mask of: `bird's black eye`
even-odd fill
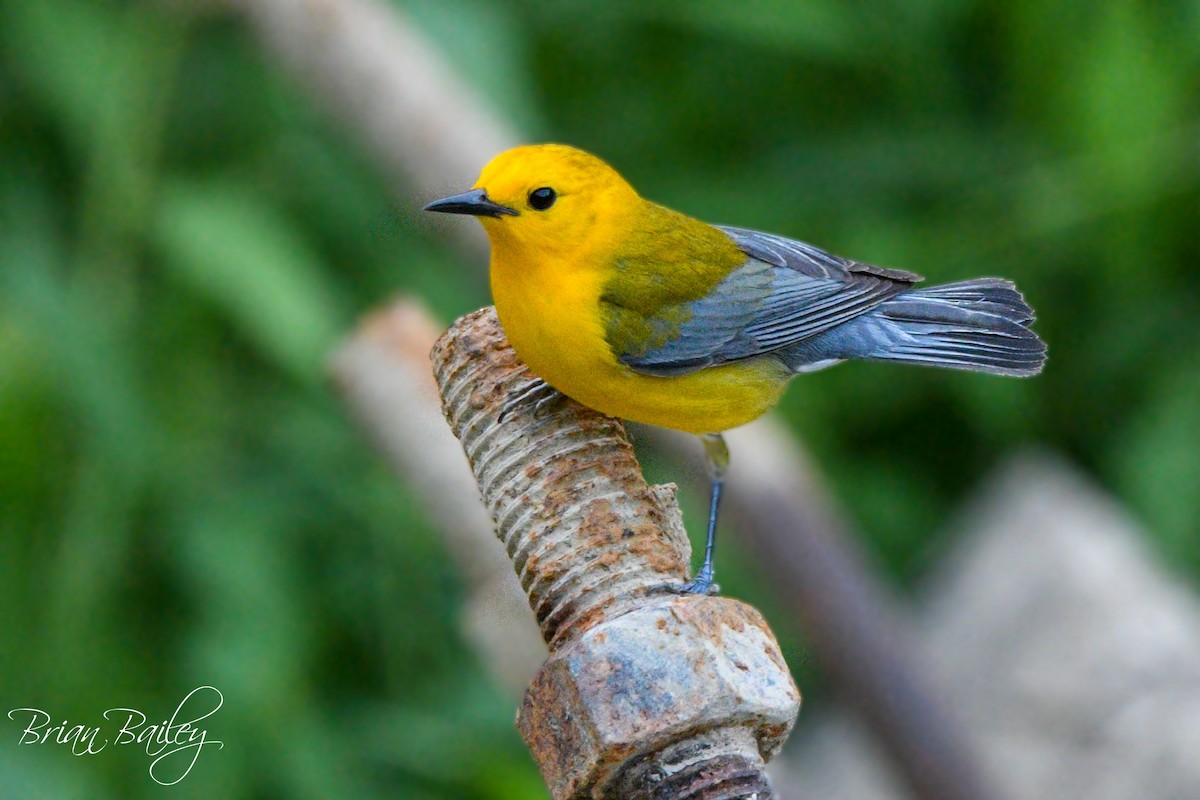
[[[543,211],[549,209],[555,202],[557,198],[556,192],[551,187],[541,187],[530,192],[528,200],[530,205],[534,210]]]

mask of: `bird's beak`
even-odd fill
[[[492,202],[488,197],[484,189],[473,189],[463,193],[442,198],[426,205],[423,210],[443,213],[464,214],[478,216],[499,217],[503,215],[519,215],[518,210]]]

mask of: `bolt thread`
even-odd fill
[[[743,756],[730,755],[719,757],[690,766],[665,779],[656,787],[644,796],[645,800],[770,800],[774,795],[760,760],[754,761]],[[633,800],[642,800],[634,795]]]
[[[524,401],[507,410],[503,424],[497,421],[508,399],[535,379],[507,343],[493,308],[487,308],[461,318],[434,347],[432,359],[446,417],[465,450],[487,506],[548,644],[554,648],[601,620],[636,607],[654,586],[684,580],[691,553],[674,498],[674,486],[649,487],[644,480],[621,422],[570,401],[552,414],[537,415],[534,403]]]
[[[652,756],[641,764],[628,770],[614,795],[629,800],[772,800],[774,794],[765,770],[764,762],[749,730],[744,728],[712,730],[675,744]]]

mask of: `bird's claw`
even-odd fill
[[[681,594],[693,595],[704,595],[711,596],[719,594],[720,587],[710,579],[702,579],[698,577],[679,587],[677,591]]]
[[[534,405],[534,409],[533,414],[535,418],[541,418],[547,414],[551,409],[559,404],[565,399],[565,395],[550,387],[550,393],[537,399]]]
[[[539,378],[535,378],[528,383],[511,391],[506,399],[496,422],[501,423],[522,403],[534,399],[534,416],[541,418],[548,408],[562,399],[563,395],[543,380]]]

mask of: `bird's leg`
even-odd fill
[[[682,586],[679,591],[689,594],[716,594],[720,589],[714,582],[714,568],[713,564],[717,521],[724,476],[729,464],[730,456],[725,440],[720,433],[702,435],[711,485],[711,495],[704,558],[701,568],[692,580]]]
[[[499,424],[522,403],[531,400],[535,402],[534,415],[540,417],[551,405],[562,400],[564,396],[543,380],[539,378],[534,378],[528,383],[510,392],[504,403],[497,420]]]

